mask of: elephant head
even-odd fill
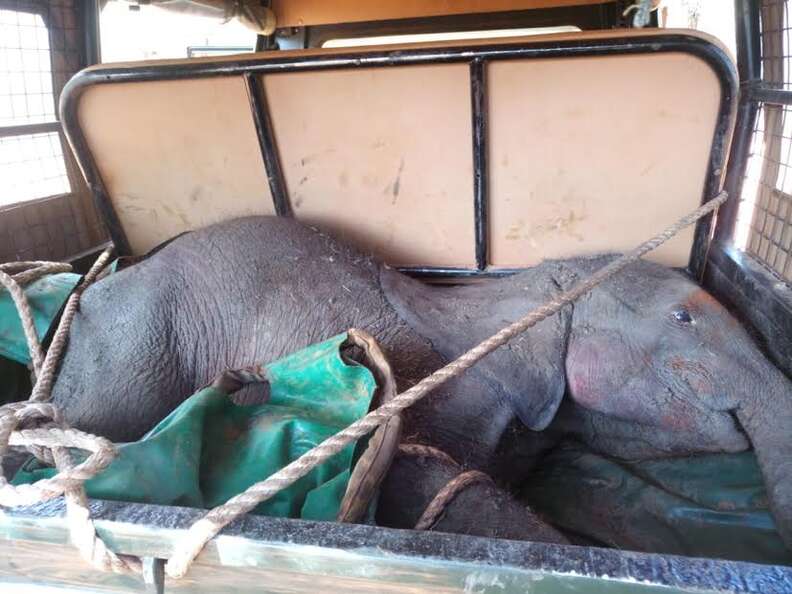
[[[638,458],[666,454],[711,451],[741,451],[753,445],[764,476],[771,508],[787,544],[792,544],[792,382],[768,361],[741,324],[709,294],[683,274],[650,262],[640,262],[576,302],[566,356],[567,393],[576,406],[580,429],[589,442],[615,456]],[[606,263],[602,258],[576,262],[575,273],[587,274]]]
[[[542,430],[557,416],[552,428],[571,430],[603,452],[631,459],[711,451],[741,451],[753,445],[766,481],[771,507],[788,544],[792,535],[792,383],[766,359],[744,328],[712,297],[682,273],[642,260],[580,299],[570,309],[538,325],[508,345],[486,357],[472,372],[487,379],[495,394],[505,395],[517,416],[531,429]],[[383,287],[397,311],[443,355],[452,358],[516,319],[566,286],[605,265],[612,256],[551,262],[506,279],[478,285],[451,287],[426,287],[392,274],[383,276]],[[563,399],[562,414],[556,415]]]

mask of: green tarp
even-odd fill
[[[266,374],[270,384],[270,400],[264,405],[236,406],[226,394],[212,387],[206,388],[191,397],[138,442],[120,445],[118,458],[102,473],[86,483],[87,493],[93,498],[209,508],[224,502],[256,482],[264,479],[332,435],[366,414],[377,384],[370,371],[363,366],[344,362],[339,351],[347,334],[322,342],[266,366]],[[308,475],[257,508],[255,513],[281,517],[334,520],[345,492],[353,460],[354,446],[350,446],[315,469]],[[32,460],[15,477],[14,484],[31,482],[53,474],[53,469],[40,467]]]
[[[66,300],[80,279],[80,275],[69,273],[59,273],[43,277],[27,285],[24,289],[33,314],[36,332],[40,340],[44,339]],[[5,357],[25,365],[31,362],[28,347],[16,306],[7,290],[0,288],[0,357]]]
[[[582,446],[570,441],[549,454],[526,483],[522,492],[523,500],[554,524],[592,542],[622,549],[781,564],[792,564],[792,554],[783,544],[770,513],[763,479],[753,451],[734,454],[710,454],[634,462],[617,461],[588,451]]]

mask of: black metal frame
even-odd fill
[[[476,267],[471,269],[423,266],[403,268],[405,272],[419,276],[442,277],[501,276],[511,271],[487,268],[488,239],[487,212],[488,202],[486,84],[484,73],[488,61],[526,58],[539,59],[570,57],[681,52],[691,54],[705,61],[713,70],[721,85],[721,99],[708,167],[702,201],[714,196],[721,188],[737,93],[736,72],[730,59],[721,48],[696,36],[678,35],[657,35],[644,37],[582,40],[544,41],[443,48],[396,49],[385,51],[329,51],[311,55],[268,55],[210,62],[149,64],[136,68],[107,66],[78,73],[65,87],[61,96],[60,112],[65,132],[113,241],[122,255],[130,254],[129,244],[78,122],[77,111],[80,95],[87,87],[100,84],[228,76],[242,76],[246,82],[253,116],[276,212],[279,216],[290,216],[292,212],[263,91],[257,79],[258,75],[297,71],[362,68],[444,63],[466,63],[470,65],[473,122],[474,194],[472,202],[474,210],[476,249]],[[698,277],[703,273],[712,222],[710,216],[697,224],[690,263],[691,272]]]
[[[733,244],[737,213],[751,147],[754,128],[761,103],[792,106],[792,92],[772,88],[761,80],[760,0],[735,0],[736,35],[741,94],[724,188],[730,195],[728,202],[721,208],[708,258],[704,280],[705,286],[752,324],[761,336],[768,352],[786,373],[792,374],[792,292],[786,284],[750,254],[737,249]]]

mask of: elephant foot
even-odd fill
[[[485,474],[475,470],[465,470],[446,454],[425,446],[402,447],[382,485],[376,518],[379,525],[396,528],[422,529],[484,537],[564,544],[569,542],[561,533],[540,518],[527,507],[498,486]]]

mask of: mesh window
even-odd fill
[[[47,123],[56,121],[49,31],[41,14],[20,10],[0,9],[0,127]],[[0,207],[28,200],[63,194],[71,190],[65,166],[59,133],[26,134],[22,127],[17,135],[0,137]]]
[[[792,40],[790,36],[790,24],[787,0],[764,0],[762,4],[760,21],[762,45],[762,76],[765,82],[778,89],[792,90],[792,76],[790,56],[792,45]]]
[[[0,9],[0,126],[6,126],[47,122],[55,120],[49,38],[47,29],[40,15],[24,12]]]
[[[752,140],[745,178],[741,192],[735,236],[736,246],[752,255],[779,278],[792,283],[792,106],[760,104]],[[786,0],[763,0],[761,8],[761,24],[762,77],[766,86],[785,91],[792,91],[792,38],[789,12]]]
[[[757,119],[738,217],[736,242],[737,246],[753,255],[780,277],[787,281],[792,281],[792,106],[764,105]]]
[[[37,197],[53,196],[69,190],[61,144],[58,133],[43,133],[45,134],[23,135],[0,138],[0,172],[3,172],[2,189],[2,203],[11,204]]]

